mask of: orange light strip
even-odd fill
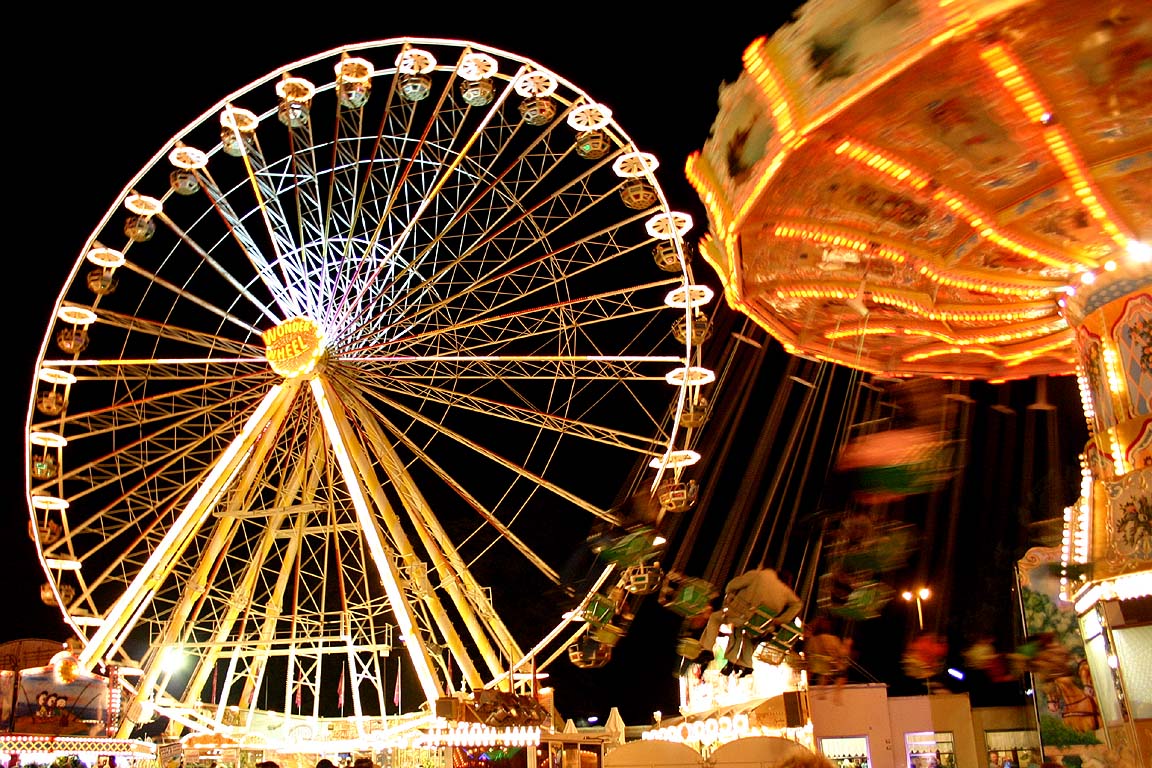
[[[1057,307],[1048,301],[1034,301],[1036,302],[999,303],[985,307],[965,304],[935,304],[935,311],[942,317],[967,322],[977,322],[988,319],[1002,319],[1017,322],[1024,320],[1052,317],[1059,317]],[[1066,321],[1061,317],[1060,323],[1066,325]]]
[[[836,233],[828,228],[795,224],[779,224],[772,230],[776,238],[798,240],[857,251],[898,264],[912,262],[921,275],[935,283],[994,295],[1018,296],[1029,299],[1039,299],[1048,297],[1060,286],[1036,280],[1012,281],[1005,279],[995,281],[984,275],[967,275],[960,271],[949,271],[938,269],[926,259],[911,257],[898,249],[885,245],[878,246],[854,235]]]
[[[718,242],[705,236],[719,254],[711,257],[706,253],[705,259],[721,277],[729,302],[738,301],[739,284],[738,265],[736,257],[735,238],[732,234],[734,227],[729,224],[731,220],[730,210],[722,194],[710,165],[699,152],[693,152],[686,161],[685,171],[690,183],[696,190],[707,210],[712,231],[718,233],[722,240]]]
[[[1048,321],[1044,322],[1031,323],[1024,327],[1017,324],[1010,327],[975,331],[968,334],[949,333],[937,328],[911,326],[907,325],[886,327],[870,325],[866,328],[852,328],[835,330],[822,334],[826,339],[833,340],[875,335],[901,335],[934,338],[944,343],[962,347],[976,345],[982,346],[1020,342],[1039,336],[1047,336],[1067,330],[1066,325],[1061,321]]]
[[[796,122],[794,117],[796,110],[784,84],[784,78],[770,60],[767,50],[768,42],[767,37],[759,37],[744,51],[743,62],[746,70],[751,76],[772,107],[771,114],[782,143],[786,145],[792,142],[796,129]]]
[[[979,236],[1013,253],[1048,266],[1074,271],[1087,265],[1096,266],[1087,262],[1066,258],[1028,246],[1004,234],[990,223],[994,217],[979,210],[977,206],[953,191],[943,187],[937,187],[931,192],[930,198],[946,207],[975,230]],[[834,150],[835,154],[843,155],[860,164],[888,177],[918,193],[931,188],[933,183],[930,175],[897,160],[873,146],[855,139],[844,139]]]
[[[929,280],[940,285],[960,288],[993,295],[1010,295],[1032,300],[1050,298],[1056,288],[1051,285],[1038,285],[1034,283],[993,283],[985,276],[966,276],[960,271],[948,272],[937,269],[925,260],[917,263],[918,272]]]
[[[725,256],[722,249],[711,235],[707,233],[698,241],[698,252],[711,267],[721,281],[725,296],[730,305],[737,304],[742,304],[736,289],[732,284],[735,280],[734,276],[726,270],[722,260]]]
[[[1072,342],[1070,335],[1022,352],[1004,354],[993,348],[984,348],[955,345],[940,349],[928,350],[909,354],[901,358],[903,362],[911,363],[944,356],[963,354],[979,354],[995,359],[1010,367],[1015,367],[1026,363],[1040,355],[1052,353],[1064,349],[1071,350]],[[1070,355],[1070,363],[1074,355]]]
[[[973,355],[972,354],[982,355],[999,360],[1004,360],[1004,358],[996,353],[993,349],[985,348],[976,348],[954,346],[950,347],[938,349],[910,354],[901,358],[905,362],[916,362],[946,356],[961,354]]]
[[[921,191],[930,184],[931,180],[929,176],[897,161],[887,156],[877,149],[864,143],[851,139],[845,139],[833,150],[836,155],[845,155],[850,159],[887,175],[916,191]]]
[[[867,326],[862,325],[849,329],[831,331],[821,334],[823,338],[833,341],[874,336],[883,336],[899,334],[905,332],[905,327],[892,325],[886,326],[868,324]]]
[[[872,303],[891,306],[925,319],[942,322],[1006,322],[1017,323],[1045,318],[1052,318],[1045,321],[1061,329],[1067,327],[1066,321],[1056,313],[1056,306],[1047,302],[1021,303],[982,307],[949,305],[945,306],[933,305],[931,298],[922,293],[879,286],[869,290],[869,297]],[[777,283],[772,290],[777,298],[788,299],[847,300],[857,295],[860,286],[854,282],[823,282]]]
[[[730,217],[729,210],[722,196],[720,188],[710,166],[705,160],[700,152],[696,151],[689,155],[685,164],[685,174],[690,184],[694,188],[708,212],[709,217],[715,231],[724,232]]]
[[[853,250],[863,253],[870,249],[870,242],[845,235],[835,234],[829,230],[820,228],[790,225],[777,225],[773,231],[773,235],[778,238],[799,240]]]
[[[1004,45],[996,43],[981,50],[981,57],[1023,111],[1028,120],[1044,127],[1043,136],[1055,161],[1071,185],[1076,196],[1109,237],[1122,248],[1126,248],[1129,238],[1115,223],[1115,216],[1108,210],[1090,177],[1086,165],[1078,155],[1066,132],[1055,119],[1051,110],[1015,56]]]
[[[735,232],[730,232],[723,238],[724,251],[730,265],[730,272],[733,294],[739,294],[743,281],[742,266],[742,262],[737,260],[736,256],[739,251],[739,235]],[[743,300],[742,296],[738,297]]]

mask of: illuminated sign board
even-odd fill
[[[737,714],[729,716],[711,717],[699,720],[683,722],[672,726],[650,729],[642,734],[643,740],[660,740],[691,744],[705,744],[724,743],[760,733],[760,729],[751,726],[748,714]]]
[[[315,321],[304,317],[294,317],[261,334],[266,350],[266,358],[275,372],[288,378],[310,374],[314,369],[324,350],[324,335]]]

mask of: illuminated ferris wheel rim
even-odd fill
[[[29,501],[35,527],[50,515],[65,528],[58,541],[35,539],[57,600],[68,607],[62,588],[66,572],[80,579],[76,599],[92,608],[64,614],[88,644],[82,656],[89,665],[118,650],[126,639],[131,617],[144,608],[152,580],[165,578],[185,567],[173,555],[191,541],[200,542],[200,527],[218,518],[210,512],[220,493],[245,474],[244,463],[252,456],[284,454],[305,474],[310,464],[295,456],[297,449],[268,436],[295,424],[332,446],[328,459],[352,494],[346,499],[341,491],[327,501],[328,506],[346,510],[348,523],[366,530],[374,525],[372,507],[384,509],[381,491],[366,486],[358,491],[356,477],[368,477],[376,471],[373,458],[401,449],[427,461],[428,448],[377,418],[362,399],[345,399],[340,387],[360,387],[369,398],[379,398],[377,405],[402,406],[402,399],[421,391],[432,405],[450,415],[455,408],[502,418],[505,423],[527,422],[539,431],[533,447],[543,436],[576,433],[578,438],[626,449],[650,459],[657,481],[665,471],[676,475],[699,456],[684,444],[678,422],[693,389],[711,380],[711,373],[698,366],[698,341],[691,332],[683,333],[681,354],[604,349],[589,352],[567,347],[572,341],[568,334],[556,335],[562,345],[546,352],[513,348],[535,346],[533,335],[545,338],[555,330],[529,332],[529,326],[555,312],[577,318],[595,307],[594,323],[577,324],[588,334],[621,318],[642,318],[659,310],[682,318],[674,323],[691,328],[700,308],[712,296],[704,289],[692,285],[681,239],[691,225],[690,217],[670,211],[653,174],[658,164],[653,156],[636,151],[629,138],[610,120],[611,110],[591,102],[581,104],[558,131],[606,131],[616,146],[614,162],[606,168],[621,185],[631,180],[646,180],[655,199],[644,214],[629,214],[619,227],[634,225],[644,232],[639,242],[671,245],[679,265],[679,278],[601,287],[596,295],[582,296],[563,270],[533,287],[536,293],[551,291],[561,298],[544,309],[516,304],[534,291],[512,291],[482,307],[489,317],[442,327],[426,336],[426,352],[392,353],[367,348],[333,347],[334,340],[354,338],[357,329],[372,328],[361,319],[333,329],[298,303],[293,283],[273,281],[274,271],[292,265],[275,259],[263,265],[257,260],[252,278],[232,281],[239,294],[231,306],[214,307],[211,300],[198,300],[195,285],[201,274],[195,270],[176,281],[164,280],[164,269],[175,270],[186,251],[181,245],[191,243],[193,254],[226,276],[239,262],[227,261],[223,238],[197,245],[198,230],[213,211],[177,228],[182,202],[175,187],[157,198],[147,194],[156,188],[152,181],[166,160],[175,171],[202,173],[200,184],[215,184],[215,177],[207,175],[217,163],[249,164],[249,176],[259,202],[250,214],[223,212],[228,227],[254,244],[243,248],[250,258],[258,254],[254,246],[259,230],[245,231],[250,222],[267,221],[276,201],[265,170],[279,166],[286,177],[297,155],[281,158],[248,157],[243,148],[237,158],[224,150],[229,133],[257,132],[265,122],[277,127],[274,117],[284,115],[277,105],[258,112],[247,112],[240,104],[242,97],[279,80],[276,90],[281,99],[290,92],[307,93],[311,100],[335,90],[335,82],[310,89],[308,80],[287,76],[336,56],[369,50],[385,41],[338,49],[290,64],[224,99],[170,141],[126,186],[117,204],[110,208],[89,240],[58,299],[55,326],[44,336],[37,379],[41,394],[54,395],[44,406],[66,408],[62,416],[39,421],[35,417],[40,395],[35,393],[30,408],[29,442],[35,473],[57,471],[61,474],[32,483]],[[179,415],[164,410],[177,407],[224,435],[235,435],[225,451],[207,461],[178,495],[142,474],[138,480],[130,476],[157,459],[146,449],[148,424],[166,422]],[[622,377],[622,381],[656,387],[672,396],[671,426],[656,440],[614,429],[609,424],[589,421],[595,398],[578,410],[569,402]],[[100,551],[119,545],[113,543],[139,523],[125,510],[167,506],[183,511],[175,526],[161,540],[158,527],[152,544],[153,556],[133,555],[121,559],[141,569],[134,581],[125,582],[123,595],[115,604],[96,604],[96,591],[111,585],[110,571],[89,573]],[[179,240],[161,261],[147,259],[149,237],[130,240],[125,248],[115,248],[110,233],[115,233],[114,217],[126,215],[138,218],[134,226],[142,228],[155,220],[177,232]],[[516,388],[516,382],[550,381],[558,393],[569,392],[571,397],[550,397],[534,410],[526,389],[523,403],[500,403],[491,393],[464,389],[472,381],[498,381]],[[521,467],[476,443],[472,449],[491,460],[500,459],[506,469],[515,469],[516,483],[533,483],[590,512],[596,507],[577,492],[540,473],[553,464],[551,458],[537,470]],[[572,105],[587,97],[567,81],[524,59],[519,67],[548,75],[529,81],[507,77],[517,92],[528,89],[534,99],[546,91],[555,99],[561,86],[577,93],[561,103]],[[114,311],[126,287],[92,280],[92,269],[101,270],[105,278],[119,275],[143,285],[145,292],[134,314]],[[414,407],[404,406],[395,411],[415,429],[439,434],[464,446],[472,443]],[[371,78],[446,74],[450,67],[429,67],[427,57],[416,57],[393,70],[372,70]],[[181,307],[187,310],[212,310],[217,318],[206,332],[172,323]],[[379,566],[392,560],[395,531],[369,538],[370,561]],[[223,127],[222,142],[205,151],[192,146],[189,133],[218,121]],[[399,573],[384,580],[389,602],[394,607],[408,601],[409,577]],[[225,210],[249,188],[243,183],[232,183],[212,190],[214,208]],[[385,295],[370,281],[340,284],[350,294],[356,291],[362,306],[371,307]],[[124,338],[120,354],[86,357],[84,347],[90,339],[97,345],[118,333]],[[284,246],[272,248],[278,254],[306,255],[306,247],[290,248],[289,229],[271,223],[267,235],[281,238]],[[259,519],[282,520],[287,513],[310,506],[269,501]],[[92,480],[79,494],[66,492],[83,476],[66,464],[69,455],[87,456],[83,471]],[[438,338],[451,338],[462,330],[477,351],[437,348]],[[98,384],[111,388],[112,404],[81,403],[86,392]],[[489,54],[496,50],[448,40],[396,40],[395,45],[460,45]],[[95,434],[118,435],[116,453],[94,454]],[[365,186],[371,182],[369,170],[389,165],[374,156],[341,167],[363,169]],[[190,456],[208,443],[209,437],[182,434],[183,452]],[[409,291],[413,308],[422,296],[449,303],[453,296],[447,291]],[[637,247],[610,237],[601,247],[612,250],[612,258],[630,253]],[[388,469],[389,481],[405,488],[412,477],[397,463]],[[436,692],[435,676],[427,662],[420,676],[428,695]],[[315,242],[352,241],[363,235],[338,231]],[[260,550],[252,550],[253,564],[276,553],[269,538]],[[398,623],[403,638],[418,636],[415,613],[412,620]],[[339,152],[345,139],[351,139],[350,152],[366,144],[359,136],[341,137],[331,145]],[[174,305],[154,317],[156,297],[173,296]],[[145,671],[141,692],[162,679],[159,670]],[[99,546],[86,551],[80,545],[85,538],[102,529]],[[566,617],[542,642],[555,642],[572,620]],[[517,238],[542,238],[548,229],[534,224]],[[280,190],[306,190],[310,178],[294,178]],[[318,281],[331,274],[323,261],[313,271],[301,272]],[[319,415],[312,426],[299,409],[312,401]],[[156,617],[176,637],[183,629],[164,615]],[[264,307],[247,318],[236,312],[247,302]],[[313,285],[300,287],[301,292],[313,291],[312,298],[335,295]],[[490,339],[474,329],[483,329],[495,317],[500,319]],[[91,499],[106,496],[103,512],[91,513]],[[213,354],[198,356],[186,353],[198,345],[213,348]],[[77,300],[85,286],[97,295],[96,301]],[[398,145],[419,150],[422,145],[402,136]],[[263,486],[252,483],[242,487],[245,493],[260,494]],[[287,482],[284,474],[263,479],[264,485]],[[209,538],[195,545],[203,553],[216,546]],[[334,171],[316,169],[315,179],[335,177]],[[461,374],[465,366],[480,366],[473,378]],[[444,562],[428,564],[438,570],[453,560],[447,549]],[[175,592],[170,597],[174,604],[187,603],[187,597]],[[646,304],[634,302],[631,295],[651,294]],[[49,349],[66,341],[69,346],[63,355]],[[136,344],[142,339],[151,355],[140,355]],[[278,492],[289,502],[292,492],[284,484]],[[415,266],[406,273],[428,281]],[[532,655],[547,652],[542,644],[531,648]],[[591,259],[580,268],[590,270],[599,264]],[[504,345],[509,335],[521,344]],[[214,409],[221,411],[221,420],[213,421]],[[616,338],[614,343],[628,345],[627,338]],[[444,474],[449,470],[442,464],[434,470]],[[537,450],[531,447],[525,458],[530,460]],[[237,567],[247,567],[247,561],[239,557]],[[132,490],[134,482],[149,495]],[[116,478],[125,491],[114,491]],[[246,526],[243,513],[235,525]],[[145,258],[136,259],[136,249],[143,251]],[[183,354],[161,354],[178,348]],[[451,384],[428,385],[434,379]],[[212,408],[192,407],[198,401]],[[319,697],[319,667],[315,694]],[[255,385],[241,389],[243,380]],[[475,593],[476,583],[464,588]],[[682,287],[667,293],[677,282]],[[487,524],[498,523],[493,515]],[[392,429],[391,439],[383,438]]]

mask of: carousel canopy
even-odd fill
[[[1091,4],[1069,0],[813,0],[771,38],[757,39],[745,52],[743,74],[721,88],[719,112],[706,146],[688,160],[687,175],[709,211],[710,229],[699,247],[724,284],[728,303],[757,321],[789,350],[885,375],[925,375],[999,380],[1077,371],[1073,327],[1096,305],[1149,287],[1152,232],[1152,5],[1145,0]]]

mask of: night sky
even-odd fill
[[[769,34],[788,18],[794,3],[763,3],[751,14],[734,4],[709,15],[685,15],[669,5],[593,4],[446,7],[418,4],[369,3],[349,6],[209,4],[98,14],[89,9],[71,13],[67,30],[39,36],[17,56],[8,47],[8,197],[10,337],[16,348],[9,406],[3,427],[8,511],[5,517],[12,558],[9,619],[0,625],[0,640],[65,637],[55,609],[39,602],[41,574],[28,534],[24,495],[24,421],[38,350],[50,320],[49,311],[76,257],[127,181],[175,134],[226,95],[286,63],[345,44],[408,36],[467,39],[523,55],[564,76],[604,103],[642,149],[658,156],[663,166],[659,176],[673,209],[691,212],[702,235],[707,217],[682,172],[687,155],[703,146],[715,113],[718,86],[740,74],[742,50],[760,34]],[[607,706],[619,705],[628,723],[645,723],[655,708],[671,714],[676,707],[674,642],[678,619],[646,603],[609,669],[583,672],[565,715],[607,714]],[[954,566],[972,577],[993,560],[1009,565],[1020,543],[1014,529],[1002,551],[981,553],[973,539],[980,501],[973,499],[973,516],[952,536],[958,547],[972,546]],[[892,673],[902,637],[892,637],[891,622],[864,630],[859,645],[875,654],[868,662],[879,674]],[[56,8],[34,4],[25,7],[30,20],[9,35],[54,28]],[[1004,589],[982,609],[997,621],[1009,622],[1013,607]],[[906,606],[895,604],[893,621],[903,629],[908,618]],[[1025,406],[1034,393],[1018,385],[1011,395]],[[1064,436],[1073,453],[1082,435]],[[999,397],[990,390],[984,408]],[[765,377],[779,375],[779,362]]]

